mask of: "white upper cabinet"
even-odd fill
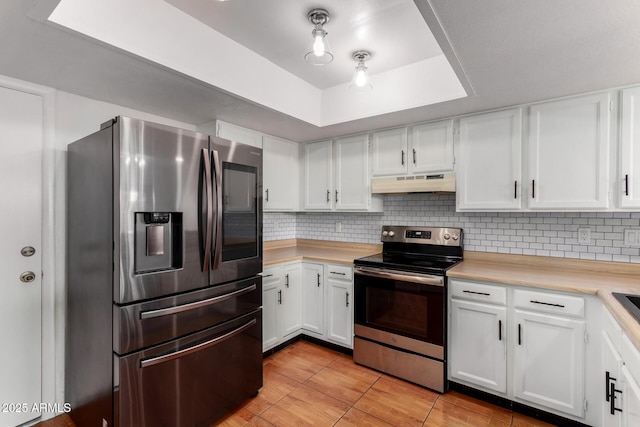
[[[222,138],[238,142],[260,148],[262,148],[262,134],[258,132],[225,122],[217,121],[216,124],[216,131],[215,135]]]
[[[620,168],[619,179],[620,184],[617,188],[620,195],[620,207],[625,208],[640,208],[640,91],[640,87],[622,90],[622,110],[620,152]]]
[[[412,173],[424,173],[452,171],[454,166],[453,133],[453,120],[417,125],[411,127],[410,137],[409,170]]]
[[[366,210],[369,206],[369,202],[371,197],[370,186],[368,154],[368,135],[360,135],[351,137],[338,139],[334,142],[336,171],[334,195],[335,208],[338,210]]]
[[[453,119],[439,122],[419,124],[406,128],[393,129],[372,133],[372,176],[398,175],[452,171],[454,162],[453,149]]]
[[[296,210],[298,202],[298,144],[291,142],[267,136],[263,137],[263,205],[265,211],[281,211]]]
[[[332,140],[314,143],[304,145],[304,180],[305,184],[304,193],[304,209],[313,210],[325,210],[332,209],[333,191],[333,161]]]
[[[529,208],[546,210],[563,209],[603,209],[608,207],[610,119],[610,93],[602,93],[530,106],[528,153],[529,180],[527,184]]]
[[[456,164],[457,185],[456,194],[458,210],[516,210],[521,208],[521,191],[522,111],[520,108],[461,118],[459,124],[458,154]]]

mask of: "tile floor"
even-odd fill
[[[367,368],[355,364],[350,357],[305,341],[299,341],[264,359],[264,385],[257,397],[250,400],[216,425],[228,427],[253,426],[422,426],[448,427],[497,426],[542,427],[551,425],[536,420],[455,392],[449,392],[442,395]],[[63,416],[38,424],[37,427],[74,427],[67,416]]]

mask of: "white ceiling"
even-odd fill
[[[196,124],[218,119],[297,141],[306,141],[503,107],[596,90],[640,83],[640,3],[636,0],[618,0],[607,2],[599,0],[487,0],[479,1],[413,0],[422,17],[430,27],[470,96],[426,106],[413,106],[403,110],[321,127],[263,105],[247,96],[238,96],[182,72],[43,22],[58,0],[2,0],[0,7],[0,73],[77,94]],[[266,2],[277,10],[282,3],[277,0]],[[399,45],[397,49],[411,52],[412,46]],[[330,39],[334,35],[329,23],[327,27]],[[331,40],[332,48],[336,50],[336,41]]]

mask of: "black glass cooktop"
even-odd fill
[[[423,273],[429,274],[444,275],[445,271],[461,261],[459,258],[451,257],[433,257],[420,254],[385,254],[382,253],[354,260],[354,265],[359,266],[365,266]]]

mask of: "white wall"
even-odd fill
[[[43,306],[53,305],[54,309],[53,318],[43,318],[43,339],[47,340],[54,336],[52,349],[50,344],[43,346],[43,402],[64,403],[65,304],[66,280],[65,272],[66,236],[66,152],[68,144],[100,129],[100,125],[118,115],[123,115],[161,123],[195,131],[195,125],[176,121],[113,104],[97,101],[63,92],[58,91],[54,93],[53,113],[55,118],[53,122],[53,153],[45,154],[45,161],[53,162],[49,176],[44,177],[43,194],[53,194],[53,211],[44,213],[45,217],[52,216],[54,218],[43,218],[43,234],[53,233],[54,256],[54,287],[52,295],[43,294]],[[43,173],[47,174],[47,166],[45,165]],[[45,418],[57,414],[45,414]]]

